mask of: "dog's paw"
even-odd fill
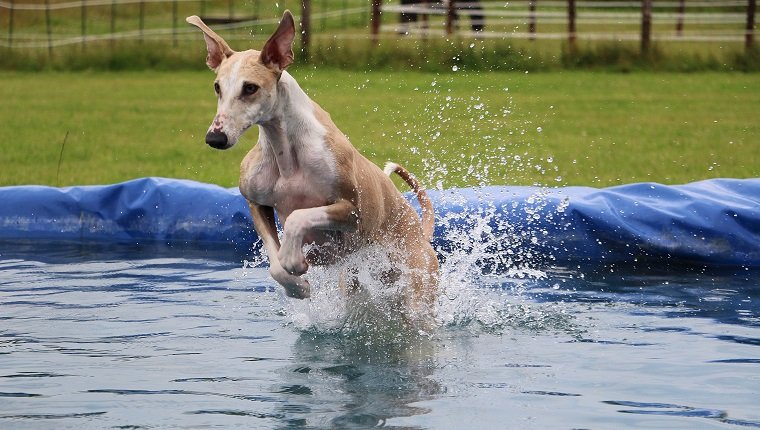
[[[278,259],[283,269],[290,275],[299,276],[307,272],[309,266],[305,258],[301,252],[282,252],[285,250],[281,248]]]
[[[309,282],[299,276],[294,276],[288,273],[280,266],[270,267],[270,275],[281,285],[285,288],[286,296],[299,299],[305,299],[310,297],[310,286]]]

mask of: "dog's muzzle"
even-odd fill
[[[213,130],[215,131],[209,131],[206,135],[205,140],[208,145],[216,149],[228,149],[228,138],[226,134],[220,131]]]

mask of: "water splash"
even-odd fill
[[[546,124],[536,125],[531,120],[515,121],[512,113],[516,110],[507,87],[497,90],[505,95],[498,103],[484,95],[492,89],[478,87],[478,92],[462,96],[453,91],[455,78],[438,76],[420,89],[430,97],[419,118],[411,118],[395,136],[400,154],[408,151],[410,159],[422,159],[426,169],[418,173],[422,181],[438,191],[437,205],[462,210],[450,210],[436,221],[440,276],[437,321],[443,327],[481,327],[487,330],[503,330],[508,327],[536,330],[562,328],[571,325],[570,318],[559,309],[548,309],[530,300],[525,293],[531,284],[547,281],[547,274],[540,269],[542,263],[553,258],[550,254],[535,255],[547,233],[546,224],[560,222],[568,202],[563,202],[553,212],[547,208],[550,189],[537,183],[534,191],[519,204],[513,199],[509,207],[500,206],[494,202],[506,200],[489,194],[486,185],[511,182],[518,175],[536,177],[536,172],[554,186],[561,185],[562,177],[553,156],[536,156],[530,153],[531,139],[544,131]],[[328,267],[312,267],[306,275],[313,287],[311,300],[301,302],[286,300],[285,311],[292,325],[300,330],[322,333],[355,333],[376,330],[397,333],[403,322],[399,317],[399,297],[403,292],[380,281],[382,272],[393,269],[384,253],[375,249],[367,249],[351,256],[339,265]],[[348,298],[338,286],[341,273],[347,270],[358,271],[363,293]],[[464,194],[446,190],[452,186],[451,177],[477,186],[478,201],[476,205]],[[469,148],[462,148],[459,157],[451,157],[451,152],[460,148],[449,148],[446,142],[454,137],[460,142],[465,134],[472,143]]]
[[[399,269],[392,264],[386,250],[379,246],[369,246],[349,255],[332,265],[326,266],[312,266],[304,276],[312,285],[312,294],[309,300],[300,301],[286,300],[286,313],[294,327],[300,330],[326,334],[340,333],[360,336],[364,332],[384,338],[398,332],[405,324],[402,311],[403,282],[390,286],[383,280],[388,273]],[[345,278],[349,272],[362,288],[349,293]]]
[[[440,194],[447,207],[462,205],[466,210],[449,212],[439,220],[443,226],[440,244],[436,250],[441,259],[441,295],[439,299],[438,318],[443,326],[476,326],[491,331],[501,331],[507,328],[518,328],[534,330],[565,330],[572,326],[570,319],[562,310],[540,305],[530,299],[528,292],[533,286],[542,285],[549,281],[548,274],[540,268],[547,259],[551,260],[551,254],[536,255],[534,245],[542,241],[546,232],[541,217],[560,220],[561,212],[554,214],[546,210],[548,189],[538,189],[521,205],[496,205],[496,201],[504,201],[483,191],[476,206],[467,206],[463,195],[453,192]]]
[[[566,330],[572,328],[572,317],[557,306],[536,304],[526,293],[533,285],[549,282],[547,273],[540,269],[541,262],[551,258],[550,254],[536,255],[533,245],[543,240],[546,220],[561,220],[564,205],[557,207],[554,213],[546,210],[548,189],[538,189],[519,205],[494,203],[503,200],[482,191],[476,205],[463,194],[453,191],[438,194],[439,204],[462,209],[449,211],[437,220],[439,238],[435,241],[440,263],[439,295],[436,312],[438,326],[475,328],[490,331],[501,331],[511,328],[534,330]],[[297,330],[322,334],[342,334],[392,342],[414,335],[425,335],[429,333],[410,333],[403,318],[403,286],[383,282],[384,274],[397,269],[381,247],[368,247],[348,256],[333,266],[312,266],[305,276],[313,286],[311,299],[304,301],[285,300],[285,314]],[[338,284],[346,272],[352,273],[362,287],[359,292],[349,294]]]

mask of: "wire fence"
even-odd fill
[[[754,44],[756,0],[679,0],[671,1],[641,0],[633,1],[575,0],[445,1],[403,0],[399,3],[376,0],[325,0],[313,4],[308,0],[289,2],[302,23],[302,45],[316,38],[369,39],[373,40],[412,37],[470,37],[486,39],[566,39],[572,45],[578,40],[640,41],[644,50],[651,41],[727,42],[744,42],[748,49]],[[184,25],[184,16],[198,14],[219,31],[229,33],[228,38],[250,38],[252,33],[243,31],[275,25],[284,6],[261,0],[248,0],[244,5],[231,0],[83,0],[68,1],[0,0],[0,29],[5,28],[4,35],[0,34],[0,47],[19,49],[47,49],[52,54],[54,47],[81,44],[83,49],[92,42],[128,40],[159,40],[174,43],[195,36],[193,28]]]

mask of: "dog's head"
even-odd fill
[[[217,113],[206,135],[206,144],[218,149],[227,149],[232,147],[245,130],[254,125],[268,121],[272,116],[276,108],[277,94],[277,84],[282,73],[293,61],[292,45],[295,35],[295,25],[293,15],[286,10],[278,27],[260,51],[252,50],[236,52],[231,49],[224,39],[213,31],[197,16],[188,17],[186,21],[202,30],[207,48],[207,64],[217,75],[214,86],[218,101]]]

